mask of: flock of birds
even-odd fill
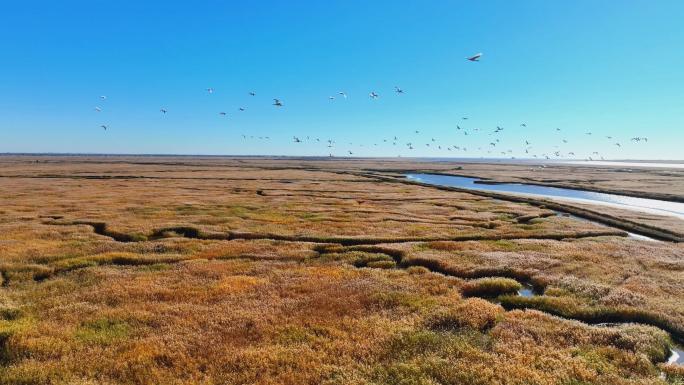
[[[503,145],[499,134],[504,132],[504,127],[496,126],[496,128],[486,133],[491,137],[486,145],[477,147],[479,154],[485,150],[487,154],[508,157],[515,159],[513,148],[502,149]],[[539,158],[547,160],[565,158],[576,158],[577,156],[574,151],[561,151],[561,144],[569,144],[567,139],[561,137],[561,143],[554,146],[554,150],[541,153],[530,153],[534,148],[529,139],[525,139],[522,148],[527,157]],[[468,148],[462,145],[448,145],[431,138],[429,142],[423,144],[427,147],[454,152],[461,151],[467,154]],[[455,132],[462,132],[466,136],[487,131],[479,128],[466,128],[457,123]],[[293,143],[302,143],[306,141],[314,141],[320,143],[321,139],[308,136],[304,137],[292,136]],[[338,98],[348,99],[348,94],[342,90],[333,95],[329,96],[329,100],[333,101]],[[602,154],[594,150],[585,160],[591,161],[600,159],[604,160]],[[271,140],[270,136],[258,136],[241,134],[243,139]],[[397,146],[400,141],[397,136],[381,140],[388,145]],[[408,150],[414,150],[417,145],[412,140],[401,144]],[[483,54],[478,53],[465,59],[471,62],[479,62]],[[284,107],[283,100],[274,97],[272,105],[276,108]],[[649,142],[647,137],[633,137],[629,140],[636,143]],[[622,144],[611,136],[604,136],[607,141],[614,141],[613,145],[621,149]],[[332,139],[324,140],[330,150],[338,144]],[[380,95],[372,90],[368,95],[371,100],[379,99]],[[402,88],[395,86],[394,93],[401,96],[405,93]],[[162,107],[159,111],[164,115],[168,113],[168,108]],[[214,88],[206,88],[205,90],[209,95],[214,93]],[[109,127],[106,123],[99,126],[106,131]],[[95,112],[102,112],[102,107],[96,105]],[[251,91],[247,94],[252,97],[256,96],[256,91]],[[225,117],[228,113],[221,110],[218,114]],[[238,111],[242,112],[246,111],[247,107],[239,107]],[[349,148],[346,153],[351,156],[355,153]],[[107,100],[107,95],[100,96],[101,101]],[[527,123],[521,123],[519,127],[526,128]],[[469,117],[461,117],[462,121],[468,121]],[[556,133],[562,132],[560,128],[555,128]],[[585,135],[593,135],[593,132],[585,132]],[[415,134],[420,134],[420,130],[415,130]],[[354,146],[353,142],[349,142],[348,146]],[[359,147],[364,147],[364,144],[358,144]],[[378,146],[378,142],[371,145]],[[333,157],[332,152],[328,156]]]

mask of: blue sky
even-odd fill
[[[359,1],[231,1],[90,1],[26,1],[4,4],[0,22],[0,152],[54,152],[220,154],[343,155],[351,150],[355,156],[525,156],[559,151],[562,156],[583,158],[596,150],[607,159],[683,159],[684,127],[684,2],[680,1]],[[464,57],[483,51],[480,63],[467,62]],[[348,99],[327,100],[339,91],[347,92]],[[279,110],[271,105],[273,98],[281,98],[285,106]],[[467,151],[446,151],[447,146],[467,147]],[[404,95],[393,94],[395,84],[406,90]],[[367,96],[371,90],[381,94],[374,102]],[[636,136],[649,138],[647,143],[628,140]],[[332,150],[325,146],[326,139],[336,140]],[[490,135],[497,125],[505,131]],[[532,144],[525,155],[525,139]],[[301,138],[303,143],[293,143],[292,136]],[[106,133],[98,126],[108,124]]]

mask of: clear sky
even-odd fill
[[[24,1],[4,2],[0,22],[0,152],[40,152],[322,155],[386,156],[527,156],[558,151],[565,157],[584,158],[596,150],[607,159],[684,159],[684,1],[579,0],[567,1],[239,1]],[[481,62],[468,62],[464,57],[483,52]],[[341,90],[350,95],[346,98],[327,99]],[[272,107],[272,98],[281,98],[283,108]],[[648,142],[632,142],[631,137],[648,137]],[[393,92],[395,84],[406,91],[402,96]],[[381,96],[375,101],[367,96],[372,90]],[[327,138],[336,141],[332,149],[325,147]],[[449,146],[467,147],[467,151],[445,149]],[[497,125],[505,130],[492,134]],[[525,155],[525,139],[531,143]]]

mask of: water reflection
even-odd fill
[[[537,295],[532,285],[527,284],[523,284],[523,287],[518,291],[518,295],[524,297],[532,297],[536,295]]]
[[[408,174],[407,178],[416,181],[429,184],[476,190],[509,193],[537,197],[544,197],[573,202],[597,204],[659,215],[671,216],[684,219],[684,203],[673,202],[603,193],[554,187],[510,183],[498,184],[490,184],[476,183],[480,179],[465,177],[428,174]]]
[[[667,363],[671,364],[684,365],[684,352],[681,346],[680,346],[674,345],[671,350],[671,354],[667,362]]]

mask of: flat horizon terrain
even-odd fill
[[[403,178],[409,172],[470,176],[494,182],[528,183],[684,202],[684,170],[559,164],[524,164],[420,161],[404,159],[290,159],[230,157],[87,156],[0,156],[0,384],[282,384],[681,384],[684,379],[683,365],[665,363],[684,338],[684,245],[684,227],[679,219],[591,205],[575,205],[421,185]],[[630,236],[626,231],[667,241]]]

